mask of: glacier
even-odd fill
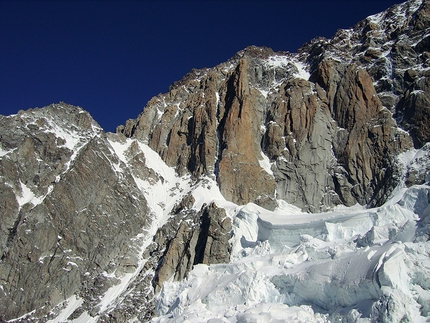
[[[205,266],[201,264],[196,266],[184,282],[166,282],[158,300],[158,311],[161,316],[153,321],[162,322],[285,322],[290,320],[300,322],[330,322],[329,317],[363,317],[358,322],[370,322],[378,315],[385,321],[394,321],[395,316],[403,316],[414,322],[425,322],[428,317],[429,286],[426,278],[430,272],[428,230],[423,230],[423,223],[428,223],[430,187],[424,185],[407,189],[399,200],[376,209],[328,214],[313,215],[312,221],[294,224],[277,222],[278,217],[274,214],[274,224],[270,222],[271,218],[266,212],[263,220],[257,207],[247,205],[234,215],[235,223],[234,241],[237,245],[233,256],[234,260],[229,264]],[[382,302],[392,308],[385,313],[380,313]]]
[[[384,205],[376,208],[352,207],[319,214],[303,214],[293,208],[291,214],[281,210],[269,211],[251,203],[242,207],[218,199],[216,203],[227,210],[234,223],[234,231],[231,240],[233,247],[232,260],[230,264],[196,265],[185,280],[180,282],[167,281],[157,299],[158,316],[152,322],[364,322],[426,322],[429,318],[430,283],[428,279],[430,272],[430,245],[429,239],[430,207],[430,188],[428,180],[426,185],[398,188]],[[410,151],[408,155],[416,157],[423,155],[423,151]],[[416,167],[416,158],[412,158],[409,163],[402,166]]]

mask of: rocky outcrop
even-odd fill
[[[389,110],[383,107],[373,86],[372,80],[367,72],[353,65],[347,66],[324,61],[318,66],[317,72],[312,76],[326,93],[331,114],[338,126],[336,137],[333,141],[333,151],[339,165],[342,165],[342,169],[337,168],[334,178],[336,187],[342,187],[345,182],[348,186],[339,190],[341,200],[348,205],[356,201],[363,205],[370,202],[375,204],[382,203],[391,191],[387,187],[393,188],[396,183],[388,183],[388,179],[393,177],[396,171],[394,157],[401,152],[411,147],[411,140],[405,132],[399,130]]]
[[[118,281],[118,277],[138,266],[139,241],[135,239],[150,222],[145,198],[126,169],[119,174],[112,166],[112,162],[120,167],[121,162],[112,152],[103,132],[87,113],[80,109],[64,104],[58,104],[42,109],[31,110],[0,119],[2,157],[0,161],[2,219],[1,223],[0,300],[0,312],[6,320],[18,317],[36,309],[35,317],[42,317],[64,300],[75,294],[93,301],[91,311],[98,302],[98,297]]]
[[[243,204],[251,200],[270,208],[270,199],[274,197],[275,187],[274,177],[260,166],[259,161],[262,157],[260,145],[262,120],[263,109],[260,92],[250,86],[248,78],[249,60],[245,57],[240,59],[237,67],[232,76],[227,81],[227,88],[225,92],[225,110],[220,112],[219,116],[220,120],[220,153],[217,168],[218,181],[221,191],[225,198],[239,204]]]
[[[402,117],[401,122],[405,129],[409,131],[414,139],[414,144],[416,148],[421,148],[426,143],[430,141],[430,90],[430,71],[417,71],[410,69],[405,72],[405,76],[406,90],[398,105],[398,115]]]
[[[231,237],[231,219],[227,217],[224,209],[218,207],[213,203],[203,207],[200,213],[190,210],[186,211],[182,210],[177,214],[181,217],[176,217],[157,232],[155,241],[158,246],[166,248],[161,260],[159,268],[157,268],[155,279],[155,285],[156,291],[160,290],[162,283],[172,278],[175,280],[181,280],[185,278],[187,273],[191,270],[193,265],[200,264],[210,264],[225,263],[229,262],[231,249],[228,241]],[[178,224],[177,220],[178,218],[182,220]]]
[[[428,1],[415,0],[417,1],[408,1],[400,5],[394,6],[383,12],[366,18],[351,29],[338,31],[331,40],[318,38],[310,42],[299,49],[299,53],[312,53],[306,57],[312,72],[317,71],[320,62],[329,60],[351,64],[355,64],[360,68],[366,70],[372,79],[376,92],[383,106],[390,110],[399,125],[410,133],[416,148],[422,147],[429,139],[427,131],[429,123],[428,95],[429,41],[428,30],[430,26],[429,17],[429,5]]]
[[[411,86],[421,86],[422,90],[407,90],[401,95],[397,92],[400,85],[394,81],[390,86],[392,92],[388,93],[382,83],[386,81],[388,70],[382,69],[381,60],[393,67],[396,63],[366,43],[379,28],[370,19],[355,26],[353,31],[338,32],[332,40],[317,39],[304,46],[297,54],[275,53],[269,49],[250,47],[234,56],[231,60],[212,69],[196,70],[174,85],[167,94],[158,96],[148,103],[141,115],[135,120],[129,120],[125,126],[117,128],[120,133],[145,141],[181,174],[190,173],[197,178],[202,175],[215,177],[225,198],[238,204],[253,202],[271,209],[277,207],[277,200],[282,200],[312,212],[325,210],[339,204],[352,205],[357,203],[377,205],[382,203],[396,184],[395,180],[390,182],[388,178],[396,178],[395,155],[412,147],[411,137],[416,145],[426,141],[426,128],[420,123],[427,123],[426,81],[421,78]],[[380,36],[370,44],[386,46],[384,36]],[[399,122],[411,130],[410,135],[397,127]],[[396,115],[407,109],[403,120],[395,120]],[[412,10],[413,6],[409,5],[401,10]],[[399,33],[410,30],[404,27]],[[349,51],[357,51],[354,57]],[[393,70],[400,70],[404,65]]]
[[[125,126],[118,127],[117,131],[143,141],[160,154],[166,163],[177,168],[179,174],[191,173],[197,179],[200,175],[216,176],[222,192],[228,199],[241,204],[251,200],[268,207],[274,207],[273,199],[275,188],[274,178],[261,167],[259,161],[263,159],[258,141],[263,137],[261,133],[263,101],[260,92],[248,86],[248,60],[243,58],[236,69],[226,68],[227,64],[223,64],[212,70],[193,71],[171,87],[169,93],[153,98],[136,120],[128,120]],[[256,141],[253,135],[260,132]],[[257,55],[261,49],[255,48]]]
[[[268,125],[263,148],[266,152],[270,160],[274,163],[272,167],[277,182],[277,198],[284,199],[292,204],[315,211],[321,207],[340,203],[335,190],[332,173],[336,165],[336,161],[333,154],[332,147],[336,129],[327,105],[327,99],[323,93],[318,94],[315,90],[315,85],[303,79],[291,79],[280,86],[278,96],[268,109],[267,117]]]

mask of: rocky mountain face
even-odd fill
[[[109,317],[114,317],[120,322],[127,320],[129,312],[138,304],[149,304],[146,311],[140,311],[143,322],[153,315],[155,305],[151,303],[154,292],[164,281],[171,278],[182,279],[194,264],[225,262],[229,260],[230,219],[225,217],[225,211],[214,204],[201,206],[201,210],[189,210],[194,204],[193,196],[185,194],[191,187],[178,187],[178,183],[168,182],[176,175],[155,171],[147,165],[146,158],[153,158],[149,152],[144,152],[136,140],[128,141],[122,135],[106,134],[88,113],[79,108],[62,103],[40,109],[32,109],[7,117],[1,117],[1,158],[0,162],[1,190],[1,213],[0,312],[2,321],[20,317],[23,322],[53,319],[64,306],[63,301],[73,295],[82,299],[77,310],[71,313],[70,319],[78,317],[86,311],[101,321],[108,321],[103,295],[110,289],[121,288],[121,278],[136,294],[127,293],[118,305],[118,310],[110,310]],[[171,213],[176,216],[163,226],[159,217]],[[171,205],[163,205],[162,193],[166,194],[164,202]]]
[[[137,264],[136,252],[142,246],[136,238],[149,225],[148,208],[145,198],[134,182],[130,174],[116,170],[111,164],[117,164],[120,170],[120,162],[106,143],[106,136],[88,113],[73,107],[62,105],[53,105],[49,107],[21,112],[14,116],[1,118],[2,137],[1,182],[1,248],[0,279],[2,286],[0,312],[6,320],[34,310],[36,316],[42,316],[63,300],[76,292],[91,294],[92,289],[105,289],[116,282],[114,278],[107,278],[102,274],[116,269],[126,273]]]
[[[216,67],[192,71],[170,87],[168,92],[152,98],[138,117],[117,128],[117,134],[105,133],[85,110],[62,103],[0,117],[0,320],[51,322],[76,319],[97,322],[147,321],[156,314],[155,296],[167,280],[183,280],[195,264],[229,263],[231,251],[232,220],[213,199],[224,199],[236,205],[243,205],[251,202],[271,211],[288,203],[308,212],[328,211],[339,205],[350,206],[357,204],[370,207],[382,205],[402,180],[409,186],[425,183],[429,170],[424,162],[421,168],[410,168],[404,178],[397,159],[400,154],[413,148],[421,149],[430,139],[430,1],[412,0],[365,19],[351,29],[338,31],[332,39],[317,38],[304,45],[294,54],[250,46]],[[199,200],[196,192],[203,192],[207,199]]]
[[[168,93],[153,98],[137,118],[118,128],[118,132],[145,142],[160,155],[167,164],[176,168],[179,174],[190,173],[196,178],[202,175],[215,176],[223,195],[237,204],[252,202],[274,209],[280,199],[312,212],[324,210],[339,204],[381,204],[396,184],[388,181],[397,175],[393,160],[396,155],[414,146],[418,148],[429,140],[428,126],[429,118],[428,104],[429,92],[428,47],[429,3],[419,1],[406,3],[364,20],[350,30],[339,30],[331,40],[316,38],[299,49],[297,54],[275,53],[267,48],[250,47],[238,53],[230,60],[214,68],[192,71],[180,81],[172,85]]]

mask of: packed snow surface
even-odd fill
[[[291,69],[293,73],[292,73],[295,77],[300,78],[307,80],[309,79],[310,75],[307,67],[304,63],[300,61],[295,57],[291,55],[275,55],[271,56],[265,60],[265,64],[269,67],[274,68],[280,67],[288,69]]]

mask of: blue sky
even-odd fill
[[[151,97],[167,91],[169,85],[178,80],[193,68],[212,67],[228,59],[238,51],[250,45],[265,46],[279,50],[294,52],[304,43],[318,36],[330,37],[340,28],[348,28],[369,15],[382,11],[401,0],[305,0],[263,1],[215,0],[199,1],[195,0],[97,1],[40,1],[0,0],[0,114],[8,115],[23,109],[43,106],[61,101],[80,106],[91,113],[95,120],[107,131],[114,131],[115,127],[138,115]]]

